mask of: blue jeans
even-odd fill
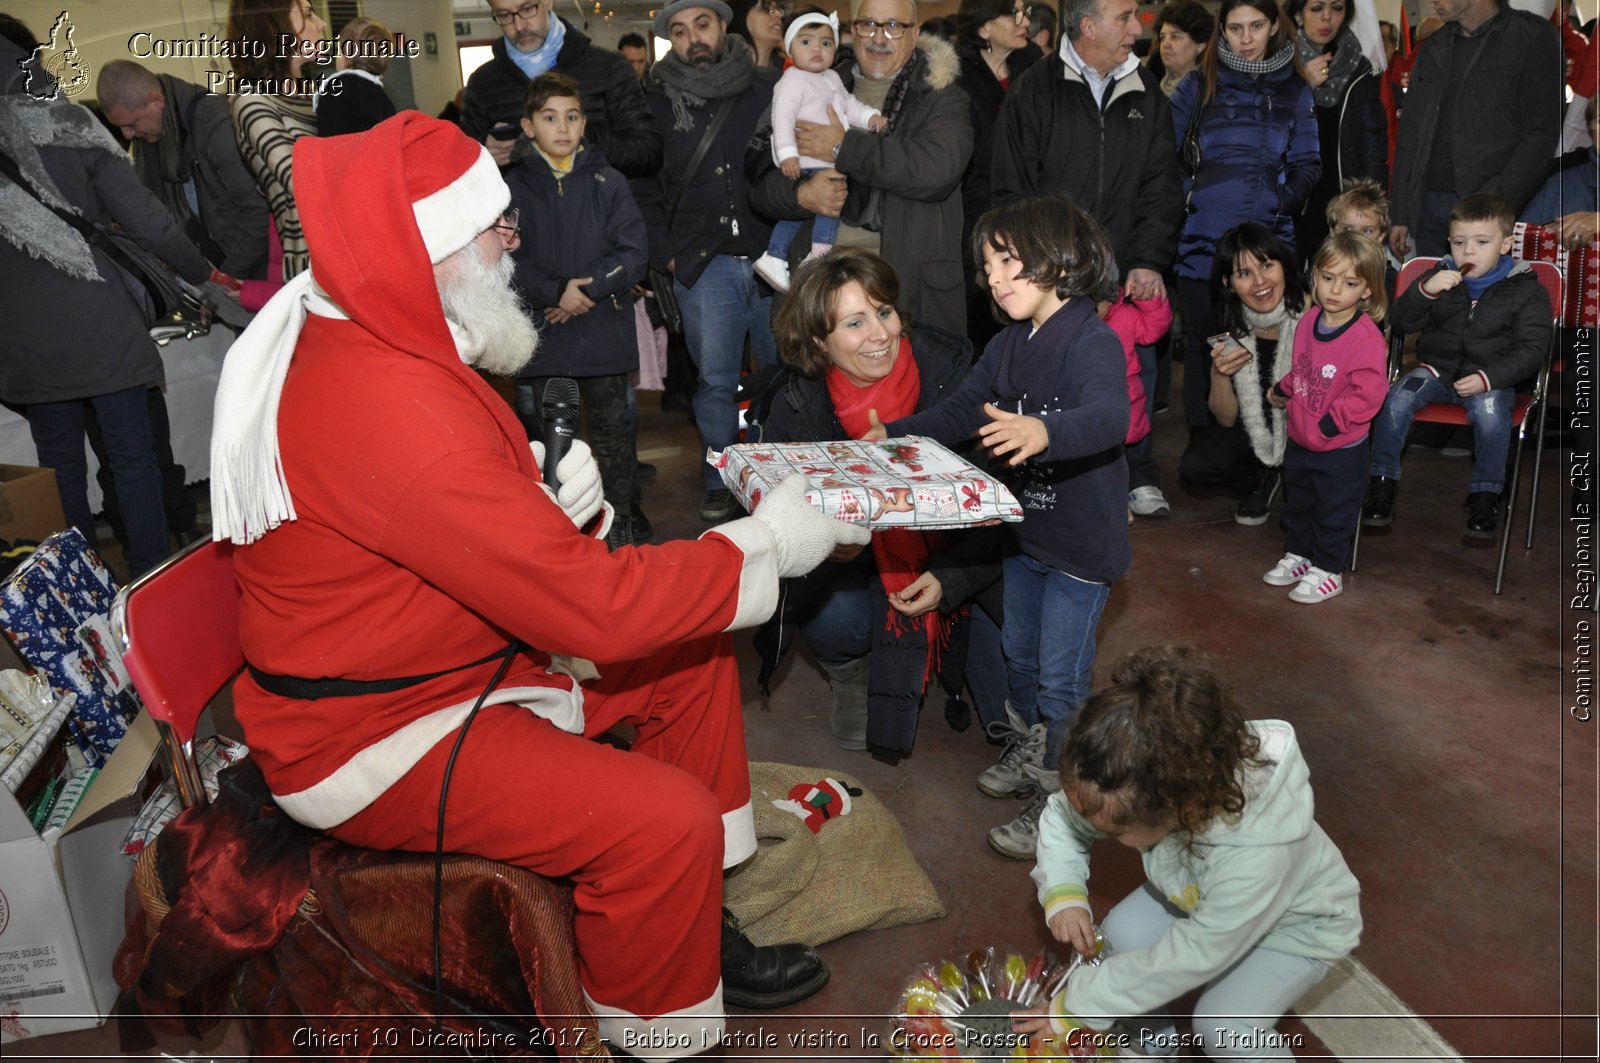
[[[786,218],[775,223],[767,250],[769,254],[787,262],[789,249],[804,222]],[[831,246],[836,242],[840,221],[837,217],[813,215],[811,243]],[[797,184],[803,182],[823,170],[814,168],[803,168]]]
[[[675,278],[674,287],[683,317],[686,346],[700,376],[693,402],[695,420],[705,447],[719,452],[738,441],[737,388],[744,355],[744,341],[748,334],[752,359],[757,368],[776,363],[776,351],[770,325],[771,298],[769,291],[757,282],[749,259],[717,254],[690,288]],[[703,480],[706,491],[724,489],[718,471],[707,462],[703,467]]]
[[[1080,580],[1023,554],[1004,558],[1004,625],[1002,633],[1012,708],[1028,726],[1042,722],[1047,725],[1046,767],[1053,767],[1062,737],[1073,715],[1091,692],[1097,625],[1110,591],[1109,585]]]
[[[1401,474],[1400,456],[1417,410],[1431,403],[1447,403],[1464,407],[1474,431],[1475,455],[1468,491],[1500,493],[1503,489],[1512,428],[1514,394],[1511,388],[1497,389],[1465,398],[1458,396],[1452,386],[1435,377],[1426,369],[1419,367],[1395,383],[1374,423],[1371,475],[1398,479]]]
[[[32,404],[25,411],[41,465],[56,469],[57,484],[66,519],[83,533],[91,548],[96,548],[96,529],[87,494],[87,461],[85,451],[85,405],[92,405],[100,429],[111,470],[126,537],[126,560],[130,578],[151,569],[169,555],[161,473],[157,463],[149,416],[147,388],[140,386],[82,400]]]
[[[1144,405],[1147,418],[1151,425],[1151,430],[1146,436],[1126,448],[1130,490],[1142,486],[1160,487],[1161,472],[1153,454],[1155,387],[1157,372],[1157,352],[1155,346],[1137,346],[1136,350],[1140,365],[1140,379],[1144,389]]]

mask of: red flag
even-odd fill
[[[1408,22],[1405,5],[1402,1],[1400,8],[1399,39],[1400,55],[1409,58],[1412,50],[1410,29]]]

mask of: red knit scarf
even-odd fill
[[[857,386],[836,367],[830,368],[825,379],[837,416],[850,437],[860,439],[869,429],[868,411],[875,410],[881,423],[914,414],[920,394],[920,373],[908,339],[902,336],[891,375],[867,386]],[[937,548],[941,537],[936,533],[903,530],[874,531],[871,540],[877,571],[886,595],[897,595],[924,572],[927,559]],[[936,608],[914,619],[915,630],[927,637],[927,658],[923,673],[923,684],[936,667],[940,648],[949,642],[949,621],[943,611]],[[890,606],[886,611],[885,623],[889,633],[897,637],[912,633],[906,629],[907,618]]]

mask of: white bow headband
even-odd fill
[[[784,39],[784,48],[786,52],[791,50],[793,39],[797,32],[805,26],[826,24],[833,29],[836,45],[839,40],[839,21],[837,13],[822,14],[815,11],[797,16],[785,32]]]

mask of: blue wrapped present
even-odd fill
[[[141,707],[123,666],[108,620],[117,589],[111,573],[75,527],[50,536],[0,586],[0,626],[20,657],[48,679],[55,691],[76,694],[77,706],[73,716],[78,732],[103,756],[112,752]]]

